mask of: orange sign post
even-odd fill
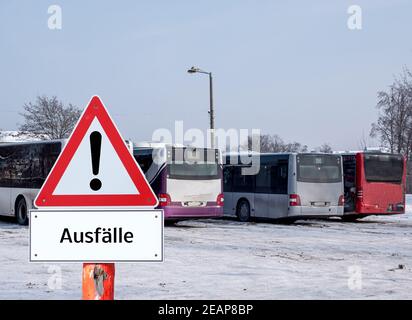
[[[105,264],[83,263],[82,286],[82,296],[83,300],[114,300],[115,275],[115,266],[113,263],[109,264]]]

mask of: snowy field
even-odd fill
[[[412,299],[412,196],[408,196],[407,214],[401,216],[371,217],[356,223],[343,223],[338,220],[300,221],[292,225],[280,225],[269,223],[241,223],[229,220],[213,220],[185,221],[165,229],[165,262],[161,264],[117,264],[116,275],[116,299]],[[46,264],[28,263],[28,228],[19,226],[3,218],[0,222],[0,299],[79,299],[81,295],[81,264]]]

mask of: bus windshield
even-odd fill
[[[303,182],[318,183],[336,183],[342,181],[341,161],[339,156],[331,155],[317,155],[306,154],[302,155],[297,155],[297,181]]]
[[[386,182],[401,183],[403,174],[403,159],[401,155],[365,155],[364,164],[366,180],[369,182]]]
[[[216,163],[197,163],[193,164],[187,163],[170,163],[168,169],[169,177],[175,179],[201,179],[218,178],[219,170],[219,165]]]

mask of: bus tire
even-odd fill
[[[342,216],[342,220],[345,222],[355,222],[359,220],[360,219],[362,219],[362,217],[357,215],[345,215],[347,216]]]
[[[28,211],[26,202],[24,198],[25,197],[20,197],[16,204],[16,209],[15,213],[16,219],[18,224],[23,225],[28,225],[29,220],[28,215]]]
[[[238,202],[236,213],[239,220],[239,221],[244,222],[248,222],[250,219],[250,207],[249,202],[245,199],[243,199]]]
[[[164,221],[164,225],[167,226],[174,226],[178,221],[178,219],[165,219]]]
[[[289,218],[283,218],[277,219],[274,221],[278,224],[285,225],[289,225],[293,224],[298,220],[295,218],[287,217]]]

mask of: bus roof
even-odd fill
[[[0,142],[0,147],[8,146],[25,145],[41,144],[50,143],[60,142],[64,144],[67,140],[68,139],[56,139],[52,140],[40,140],[30,141],[12,142]]]
[[[310,152],[289,152],[269,153],[263,153],[244,151],[246,152],[227,152],[223,154],[223,155],[227,157],[230,156],[254,156],[252,155],[259,156],[265,156],[263,157],[271,156],[300,155],[335,155],[332,153]]]
[[[184,145],[182,144],[171,144],[167,143],[155,142],[144,141],[142,142],[133,143],[135,149],[136,148],[158,148],[175,147],[184,147]]]
[[[173,148],[187,148],[200,149],[219,150],[218,148],[213,148],[201,147],[191,146],[180,144],[158,143],[160,142],[139,142],[137,143],[133,143],[133,150],[152,149]]]
[[[235,165],[233,166],[242,165],[248,165],[251,163],[244,163],[240,157],[249,157],[252,161],[254,157],[259,157],[261,164],[267,164],[280,160],[288,160],[290,155],[296,155],[296,156],[300,155],[323,156],[334,156],[338,157],[341,155],[336,155],[328,153],[318,153],[312,152],[294,153],[290,152],[280,153],[261,153],[253,152],[255,153],[241,152],[232,152],[224,154],[225,160],[224,165]],[[236,158],[235,162],[232,161]]]
[[[367,147],[366,149],[360,150],[351,150],[339,151],[335,151],[332,153],[339,154],[344,154],[351,155],[359,153],[391,153],[389,149],[384,147]]]
[[[398,153],[382,152],[384,151],[374,150],[367,150],[365,151],[345,151],[335,152],[335,154],[336,154],[344,156],[353,156],[359,153],[360,154],[379,155],[402,155]]]

